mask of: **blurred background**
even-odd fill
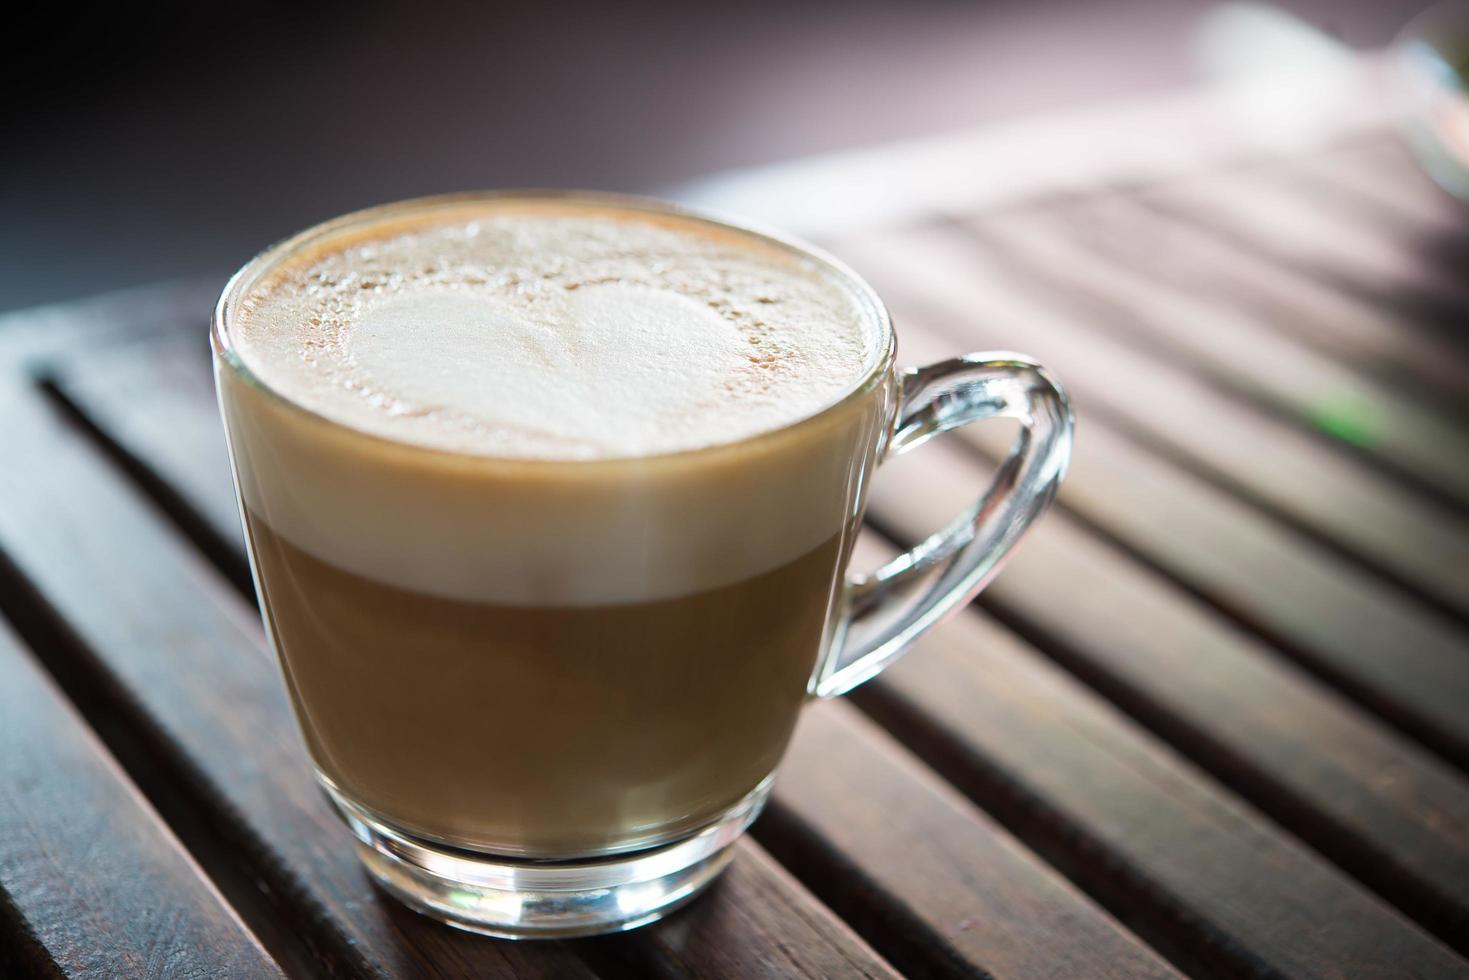
[[[159,280],[229,272],[270,241],[335,214],[389,199],[458,189],[532,185],[656,192],[711,173],[1179,89],[1198,81],[1198,31],[1220,6],[1203,0],[1098,0],[1091,2],[960,0],[675,3],[437,4],[332,0],[293,3],[233,2],[112,5],[99,13],[64,5],[47,5],[32,28],[7,33],[0,128],[0,309],[10,309]],[[1286,0],[1276,9],[1356,50],[1383,47],[1424,4],[1391,0]]]

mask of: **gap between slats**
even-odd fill
[[[172,749],[143,718],[142,707],[129,702],[126,692],[111,684],[79,640],[8,557],[0,551],[0,612],[37,656],[41,664],[92,728],[126,773],[262,944],[290,976],[358,977],[375,973],[348,948],[333,942],[309,928],[300,928],[295,903],[282,907],[283,899],[241,857],[241,842],[224,832],[231,824],[210,819],[197,803],[181,789],[171,766],[158,764],[174,755]]]
[[[27,920],[15,906],[10,896],[0,887],[0,976],[30,978],[34,980],[66,980],[64,973],[51,956],[42,940],[35,934]]]
[[[1228,471],[1196,456],[1180,451],[1178,447],[1148,432],[1105,409],[1092,407],[1088,413],[1140,449],[1224,490],[1285,528],[1329,552],[1344,562],[1379,579],[1385,584],[1408,596],[1469,632],[1469,609],[1455,605],[1439,595],[1425,590],[1401,571],[1345,541],[1279,504],[1264,493]],[[1104,536],[1111,532],[1101,531]]]
[[[976,677],[996,670],[982,705],[974,705],[961,676],[950,673],[956,662],[940,666],[926,658],[963,654],[967,665],[971,658],[997,657],[1000,648],[1020,645],[983,617],[963,615],[919,644],[913,659],[895,665],[891,676],[857,690],[852,696],[862,707],[974,799],[1126,921],[1144,905],[1163,918],[1185,916],[1190,906],[1171,903],[1164,897],[1179,886],[1167,866],[1179,856],[1173,845],[1148,839],[1159,852],[1136,861],[1137,838],[1127,829],[1117,843],[1118,827],[1104,820],[1076,821],[1065,808],[1076,805],[1075,793],[1045,789],[1046,775],[1039,768],[1017,769],[1003,764],[1012,751],[995,747],[994,736],[966,734],[1002,726],[1008,739],[1012,726],[979,721],[991,710],[1006,715],[1010,697],[1023,698],[1025,672],[998,670],[1000,663],[969,668]],[[1103,744],[1164,798],[1190,798],[1196,789],[1184,776],[1190,765],[1171,772],[1123,751],[1128,739],[1101,740],[1096,715],[1064,700],[1053,709],[1068,715],[1058,726],[1065,729],[1074,724],[1075,753],[1094,737]],[[1154,828],[1161,839],[1173,835],[1180,815],[1151,801],[1132,819],[1167,823],[1169,829]],[[1108,785],[1092,792],[1129,794],[1140,787],[1110,782],[1116,774],[1103,767]],[[1197,861],[1191,870],[1206,881],[1230,875],[1218,867],[1206,873],[1207,861]],[[1183,833],[1208,837],[1215,829],[1193,825]],[[1241,956],[1256,948],[1240,937],[1241,947],[1226,955]],[[1053,754],[1050,763],[1062,770],[1068,764]],[[1236,826],[1232,832],[1248,836],[1254,829]],[[1297,900],[1314,889],[1303,882]],[[1071,778],[1094,779],[1092,773],[1072,773]],[[1186,935],[1192,930],[1175,921],[1173,925]],[[1266,973],[1271,969],[1262,958],[1257,967]],[[1278,867],[1274,872],[1289,878],[1290,872]],[[863,564],[882,560],[868,554]],[[1014,738],[1024,740],[1025,732],[1015,731]],[[1227,824],[1216,810],[1212,818]],[[1229,942],[1228,933],[1215,941]]]
[[[1406,871],[1374,842],[1324,812],[1199,724],[1134,686],[1070,642],[1047,623],[1004,600],[982,593],[974,606],[1111,703],[1138,724],[1256,807],[1292,834],[1421,923],[1460,952],[1469,956],[1464,907]],[[851,698],[938,770],[962,785],[973,760],[961,763],[949,738],[917,709],[894,696],[889,686],[877,684],[858,689]],[[988,782],[995,775],[987,769],[975,800],[1013,828],[1012,803],[1001,788]],[[869,526],[898,548],[912,542],[912,537],[893,526],[880,513],[869,516]],[[1026,840],[1051,857],[1047,848],[1060,846],[1056,840]]]
[[[1266,626],[1246,611],[1216,597],[1207,591],[1178,578],[1169,567],[1086,515],[1067,508],[1069,516],[1080,526],[1134,562],[1162,578],[1169,579],[1177,589],[1259,639],[1266,645],[1341,693],[1390,726],[1464,773],[1469,773],[1469,756],[1460,742],[1376,690],[1370,683],[1353,675],[1281,632]]]
[[[130,779],[35,655],[0,615],[0,730],[4,731],[5,792],[0,797],[5,833],[0,838],[0,890],[7,890],[14,906],[0,914],[28,917],[19,943],[43,945],[31,957],[85,977],[168,974],[283,977],[282,966],[241,918]],[[0,554],[0,589],[7,581],[4,556]],[[5,958],[6,939],[0,939],[0,962]],[[184,964],[181,972],[160,965]]]
[[[184,497],[151,468],[110,437],[59,387],[54,378],[44,374],[36,380],[37,389],[112,462],[156,504],[230,584],[253,604],[256,600],[253,581],[248,561],[235,544],[218,533],[213,523],[193,508]]]

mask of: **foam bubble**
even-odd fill
[[[469,209],[421,214],[413,223],[354,231],[282,265],[248,290],[231,333],[240,357],[265,383],[307,407],[348,426],[409,443],[487,455],[548,459],[613,458],[652,455],[737,441],[814,414],[846,393],[869,370],[881,344],[850,291],[807,261],[761,242],[706,229],[696,223],[571,205],[485,202]]]

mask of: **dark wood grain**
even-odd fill
[[[708,893],[654,929],[601,941],[611,955],[634,975],[703,978],[739,978],[826,977],[883,978],[899,976],[862,942],[854,942],[850,929],[807,893],[801,885],[757,844],[746,842],[739,857]]]
[[[0,546],[30,592],[18,611],[52,672],[106,688],[75,695],[107,706],[140,741],[123,761],[135,770],[163,767],[171,774],[168,784],[204,814],[217,839],[200,855],[211,875],[253,884],[313,957],[318,971],[331,975],[405,976],[468,973],[484,976],[592,976],[592,971],[564,944],[524,945],[484,942],[430,922],[379,897],[359,867],[344,830],[315,786],[275,669],[266,656],[258,623],[231,589],[35,389],[10,384],[0,385],[9,451],[28,461],[26,466],[0,469]]]
[[[1036,978],[1060,975],[1105,978],[1171,976],[1174,972],[991,821],[850,706],[836,701],[807,708],[781,771],[772,807],[756,830],[763,843],[841,915],[874,941],[905,974],[967,976],[977,967],[994,976]]]
[[[1469,714],[1461,709],[1469,690],[1469,662],[1461,655],[1469,639],[1461,620],[1440,615],[1397,588],[1342,560],[1334,549],[1300,534],[1166,457],[1148,451],[1088,413],[1091,403],[1078,391],[1076,402],[1083,419],[1072,468],[1059,496],[1062,502],[1135,553],[1188,585],[1190,589],[1386,715],[1443,754],[1469,768]],[[971,312],[977,327],[965,329],[946,318],[942,335],[916,316],[904,316],[904,296],[921,287],[924,295],[949,295],[944,314],[956,316],[962,300],[984,303],[985,289],[973,279],[962,281],[941,274],[952,269],[937,250],[905,253],[898,247],[882,249],[885,258],[910,257],[901,265],[879,266],[866,248],[862,268],[896,289],[904,277],[928,276],[895,297],[902,357],[921,361],[962,350],[989,347],[1028,348],[1049,362],[1055,354],[1090,393],[1099,383],[1086,380],[1093,374],[1127,393],[1129,378],[1107,372],[1113,361],[1069,361],[1059,337],[1017,322],[1003,328],[985,324],[984,306]],[[1004,451],[1005,435],[990,427],[967,429],[963,438],[991,453]],[[1464,565],[1454,521],[1444,522],[1442,562],[1449,570]],[[1219,429],[1208,416],[1193,416],[1203,442]],[[1417,537],[1431,542],[1434,525],[1419,521]],[[1323,498],[1338,492],[1335,483],[1321,485]]]
[[[235,502],[222,426],[182,425],[168,430],[165,438],[146,429],[162,418],[147,411],[112,411],[111,406],[161,404],[166,413],[180,404],[204,405],[214,398],[213,382],[207,367],[210,357],[207,339],[183,325],[161,337],[154,332],[117,338],[95,345],[93,355],[50,358],[36,366],[32,374],[43,390],[77,424],[96,437],[94,442],[175,521],[192,542],[241,592],[254,597],[254,585],[244,551],[238,507]],[[95,431],[94,415],[120,428],[112,434]],[[132,454],[129,446],[149,446],[147,460]],[[140,432],[128,431],[131,425],[144,426]]]
[[[858,693],[859,702],[954,782],[1191,972],[1213,975],[1351,976],[1462,975],[1469,965],[1165,748],[1010,633],[977,615],[964,615],[939,627],[878,682]],[[939,474],[929,471],[914,479],[918,485]],[[875,561],[870,550],[859,561]]]
[[[186,418],[162,440],[151,428],[173,410],[204,414],[215,401],[208,342],[201,331],[182,329],[161,337],[144,337],[97,348],[95,356],[73,356],[50,363],[47,375],[58,383],[66,398],[82,408],[86,417],[105,420],[112,429],[107,435],[118,447],[147,446],[147,459],[137,459],[144,468],[159,478],[155,487],[165,488],[201,509],[207,524],[237,552],[240,546],[240,517],[234,494],[223,430],[215,411],[211,426]],[[136,412],[125,409],[129,404],[141,406]]]
[[[1063,499],[1067,507],[1177,578],[1305,664],[1379,710],[1460,765],[1469,768],[1469,719],[1461,709],[1469,695],[1469,661],[1462,655],[1469,638],[1462,627],[1335,559],[1334,555],[1260,518],[1228,495],[1098,426],[1077,447],[1074,473]],[[1004,449],[976,432],[969,440],[991,453]]]
[[[0,888],[6,908],[0,915],[0,973],[11,976],[59,970],[72,977],[100,978],[128,977],[191,978],[283,976],[278,966],[225,902],[80,718],[5,626],[0,623],[0,829]]]
[[[182,540],[37,393],[18,392],[6,411],[30,446],[49,445],[45,466],[0,481],[0,542],[55,615],[75,629],[79,649],[68,655],[92,657],[138,705],[134,725],[155,730],[157,745],[193,783],[196,804],[214,813],[239,860],[273,894],[278,914],[298,924],[326,971],[408,976],[422,973],[571,977],[602,971],[597,951],[579,957],[573,944],[514,944],[478,939],[437,925],[377,896],[358,867],[349,839],[315,788],[274,668],[264,653],[259,628],[238,597],[196,557]],[[764,900],[774,905],[813,906],[803,915],[760,921],[730,915],[700,931],[733,944],[724,954],[728,962],[768,963],[760,946],[771,941],[804,951],[814,965],[836,956],[880,976],[886,968],[852,933],[832,922],[799,887],[778,876],[766,875]],[[641,932],[642,961],[677,974],[688,951],[658,938],[662,930],[678,928],[676,919]],[[87,496],[62,499],[46,486],[87,486]],[[187,674],[171,668],[177,661],[191,664]]]
[[[1028,536],[1018,555],[983,596],[984,605],[1035,642],[1052,657],[1323,853],[1462,950],[1469,931],[1469,839],[1459,829],[1469,823],[1469,786],[1462,776],[1317,683],[1161,577],[1087,532],[1064,513],[1054,512]],[[940,445],[889,467],[878,481],[873,516],[895,532],[910,539],[938,526],[962,504],[965,486],[980,486],[987,478],[987,467],[951,447]]]
[[[802,879],[861,929],[867,939],[906,972],[965,975],[979,968],[1015,976],[1048,976],[1056,962],[1070,963],[1087,975],[1168,975],[1166,967],[1111,920],[970,807],[933,790],[934,780],[917,765],[890,750],[844,706],[823,708],[830,720],[816,728],[827,736],[799,734],[790,758],[853,776],[858,782],[786,776],[778,782],[772,814],[758,827],[784,861],[801,858]],[[189,339],[115,351],[135,397],[100,399],[101,392],[120,390],[97,378],[85,403],[98,433],[116,434],[129,456],[163,473],[191,468],[177,447],[207,444],[205,436],[180,432],[187,426],[218,435],[219,425],[211,394],[205,384],[146,384],[149,363],[174,364],[160,371],[190,370],[192,347]],[[787,922],[731,909],[729,916],[692,933],[693,939],[720,937],[750,950],[729,949],[718,955],[732,963],[748,955],[747,971],[769,965],[767,943],[758,938],[778,920],[788,926],[823,920],[819,909]],[[931,837],[919,877],[905,856],[914,848],[910,833],[889,819],[898,808],[917,817],[931,808],[927,827],[944,828],[947,838]],[[194,475],[181,492],[192,502],[194,493],[233,494],[226,482],[202,478],[197,470],[223,461],[214,456],[193,462]],[[685,930],[676,917],[645,932],[652,951],[665,950],[675,963],[683,961],[675,946],[658,938],[662,930]],[[803,840],[841,840],[851,847],[807,852],[788,843],[798,837]],[[199,500],[193,510],[234,522],[223,502]],[[819,937],[807,936],[799,942],[781,940],[792,949],[820,950]],[[800,906],[794,895],[766,894],[763,902]],[[876,792],[879,775],[883,802],[870,802],[851,785]],[[1017,920],[1012,907],[1022,896],[1028,919]],[[834,739],[843,742],[841,758],[826,757]],[[737,943],[733,936],[744,924],[755,931]],[[63,366],[59,378],[73,377]]]

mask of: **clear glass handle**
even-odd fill
[[[977,503],[942,530],[868,576],[848,576],[844,592],[841,623],[813,693],[821,697],[836,697],[878,674],[920,636],[973,597],[990,581],[1031,524],[1049,505],[1069,463],[1074,422],[1069,402],[1059,384],[1033,359],[1010,352],[975,353],[902,373],[897,415],[884,459],[903,454],[941,433],[977,421],[1001,417],[1018,419],[1023,427],[1008,456]]]

